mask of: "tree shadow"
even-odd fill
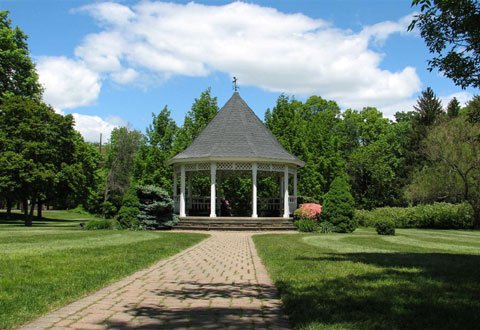
[[[327,254],[317,257],[300,257],[296,259],[304,263],[333,262],[338,269],[335,279],[315,279],[310,283],[293,280],[280,280],[276,283],[286,309],[289,313],[293,324],[300,328],[317,325],[332,325],[350,328],[371,329],[477,329],[480,322],[480,255],[467,255],[431,253],[353,253],[351,254]]]
[[[79,220],[59,219],[44,217],[40,219],[34,216],[32,219],[32,226],[35,227],[80,227],[80,223],[84,223],[89,220]],[[24,215],[19,213],[12,213],[8,218],[6,213],[0,213],[0,225],[5,224],[3,225],[8,225],[12,227],[25,227],[25,222]],[[64,224],[68,224],[68,226],[64,226]]]

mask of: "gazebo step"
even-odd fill
[[[219,217],[215,218],[203,217],[187,217],[185,218],[181,218],[179,223],[175,227],[175,229],[202,230],[294,230],[295,228],[291,219],[277,218],[260,218],[238,217]]]

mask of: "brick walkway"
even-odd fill
[[[193,247],[186,250],[149,268],[138,272],[93,294],[42,317],[32,323],[26,325],[21,329],[129,329],[133,328],[152,329],[289,329],[288,322],[282,313],[280,301],[264,267],[257,254],[250,233],[238,232],[208,232],[212,236]]]

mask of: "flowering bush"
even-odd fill
[[[296,219],[303,219],[318,220],[322,211],[322,207],[320,204],[312,203],[304,203],[306,204],[301,204],[299,208],[295,210],[294,215]]]

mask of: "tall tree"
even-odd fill
[[[188,147],[191,143],[215,116],[219,109],[217,103],[217,98],[211,96],[211,89],[209,88],[202,92],[199,98],[195,100],[190,110],[186,115],[183,126],[178,131],[175,141],[175,147],[174,145],[175,152],[179,152]]]
[[[427,127],[437,123],[440,119],[443,113],[442,105],[441,102],[429,86],[426,90],[422,91],[421,95],[417,101],[417,105],[414,106],[414,108],[417,112],[417,123],[423,127]]]
[[[146,131],[146,144],[141,146],[135,160],[134,177],[139,185],[157,185],[168,191],[172,189],[172,167],[164,163],[173,156],[175,138],[178,128],[175,122],[171,117],[170,111],[166,105],[161,112],[157,115],[152,114],[153,119]]]
[[[8,17],[8,11],[0,11],[0,98],[4,93],[9,92],[18,95],[33,97],[39,100],[41,96],[42,89],[38,81],[38,76],[36,72],[35,67],[29,56],[26,34],[17,27],[13,28],[11,20]]]
[[[480,95],[477,95],[473,97],[473,99],[468,102],[466,108],[467,116],[467,120],[471,123],[480,123]]]
[[[420,6],[420,13],[415,16],[408,29],[412,30],[416,27],[420,28],[420,33],[434,57],[428,61],[430,72],[435,68],[453,80],[455,84],[465,88],[469,86],[480,88],[480,2],[476,0],[412,0],[412,6]]]
[[[459,101],[454,97],[450,101],[447,106],[447,114],[449,118],[454,118],[458,116],[460,112],[461,108]]]
[[[133,170],[134,162],[137,152],[144,141],[144,137],[140,132],[124,127],[116,128],[112,131],[105,166],[108,170],[105,187],[104,196],[104,216],[110,216],[116,213],[120,207],[122,202],[123,196],[130,186]]]

